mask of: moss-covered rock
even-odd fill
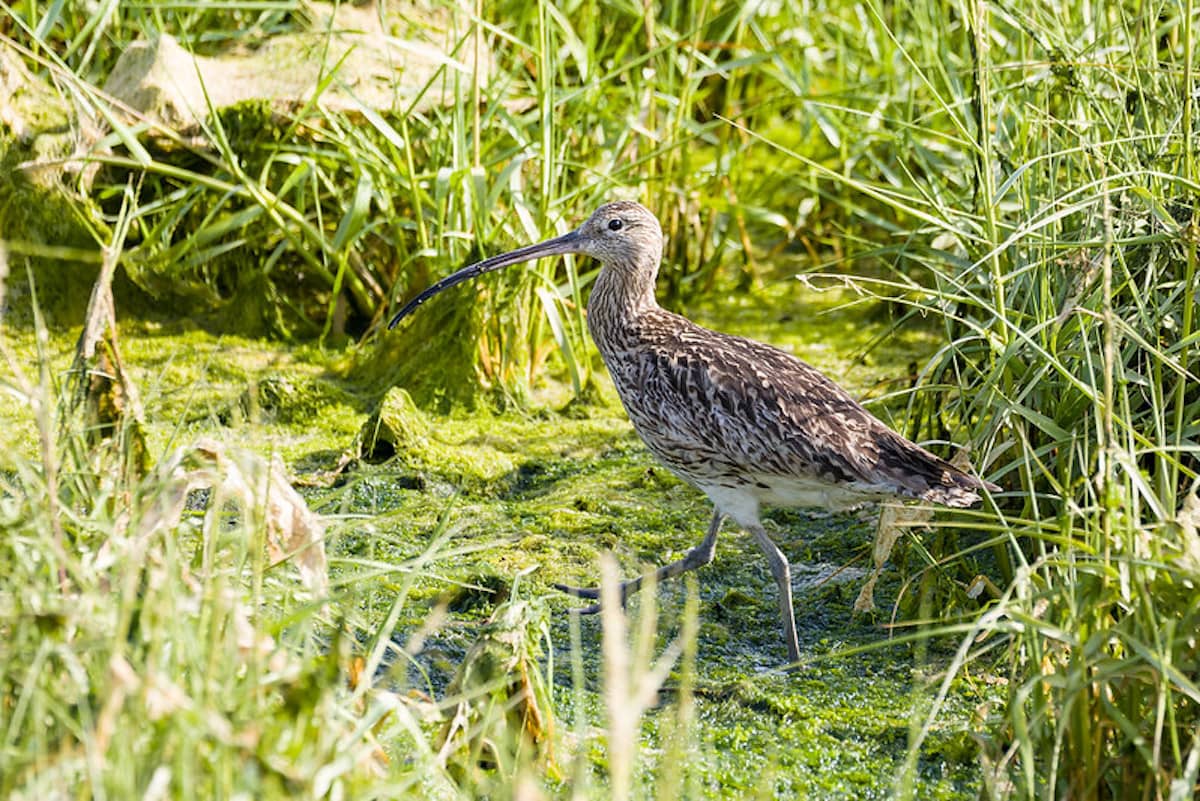
[[[360,436],[360,452],[363,459],[372,463],[379,463],[392,458],[398,453],[409,452],[422,449],[422,443],[429,433],[429,424],[408,393],[402,389],[394,388],[385,394],[378,407],[369,417],[363,426]]]
[[[323,108],[351,112],[366,108],[410,113],[457,100],[452,88],[434,79],[450,57],[472,66],[477,62],[481,80],[487,82],[494,61],[486,38],[475,47],[446,54],[443,33],[456,23],[452,16],[465,13],[455,7],[386,2],[364,4],[307,2],[299,28],[269,36],[258,48],[228,47],[221,53],[198,55],[166,32],[131,44],[123,51],[104,86],[106,92],[153,119],[182,131],[196,131],[213,108],[222,109],[249,102],[267,101],[277,112],[289,114],[319,95]],[[328,82],[329,65],[336,65],[339,80]]]

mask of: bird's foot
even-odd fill
[[[583,588],[559,583],[555,583],[551,586],[560,591],[576,597],[594,600],[598,600],[600,596],[600,592],[599,588]]]
[[[557,583],[552,585],[558,590],[575,597],[598,601],[588,606],[570,610],[581,615],[591,615],[599,613],[603,607],[599,600],[601,593],[600,588],[585,588]],[[621,582],[618,590],[621,607],[624,609],[628,598],[641,588],[641,577]]]

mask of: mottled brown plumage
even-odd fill
[[[622,201],[602,205],[580,228],[563,236],[482,261],[451,275],[419,295],[392,319],[392,326],[435,293],[487,271],[545,256],[570,253],[592,256],[603,264],[590,296],[587,323],[634,427],[651,452],[677,476],[709,495],[715,510],[705,540],[676,562],[657,570],[660,580],[711,562],[718,532],[726,515],[752,534],[766,555],[779,589],[780,612],[790,660],[799,659],[788,562],[761,526],[761,505],[846,508],[868,501],[894,498],[917,499],[952,506],[968,506],[978,501],[981,488],[997,489],[949,464],[889,429],[822,373],[789,354],[759,342],[706,329],[658,306],[653,291],[664,243],[659,222],[638,203]],[[559,586],[575,596],[598,599],[598,590]],[[622,585],[622,599],[641,587],[639,577]]]

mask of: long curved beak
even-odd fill
[[[442,279],[423,291],[405,305],[391,320],[388,325],[389,330],[394,328],[400,321],[433,296],[447,289],[481,275],[508,266],[549,256],[579,253],[581,237],[577,229],[561,236],[486,259],[464,268]]]

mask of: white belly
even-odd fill
[[[798,477],[757,477],[751,489],[763,505],[787,507],[817,507],[835,510],[844,510],[878,499],[889,493],[863,483],[834,484],[818,480]]]
[[[741,482],[735,487],[720,483],[696,483],[721,511],[743,527],[757,525],[759,521],[759,511],[762,506],[794,507],[814,507],[835,510],[845,510],[886,497],[889,493],[864,484],[837,485],[817,480],[796,477],[756,476],[753,481]]]

